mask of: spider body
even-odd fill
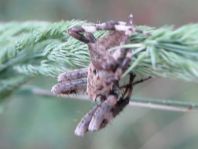
[[[52,92],[59,95],[61,94],[65,95],[73,93],[77,93],[81,91],[86,89],[87,93],[91,100],[95,101],[96,99],[100,99],[100,103],[88,112],[82,119],[76,128],[75,134],[80,136],[84,135],[88,131],[93,131],[98,130],[105,127],[109,122],[113,118],[128,104],[132,91],[135,75],[130,74],[130,79],[128,84],[120,88],[119,82],[123,73],[127,70],[131,61],[132,54],[131,49],[123,48],[118,48],[113,51],[108,50],[113,47],[119,46],[128,42],[128,38],[133,34],[134,30],[132,19],[132,15],[130,15],[127,22],[122,22],[110,21],[105,23],[79,26],[75,26],[69,29],[68,32],[71,36],[87,44],[91,60],[88,69],[81,69],[70,72],[65,72],[59,75],[58,78],[59,83],[52,87]],[[110,32],[105,36],[96,40],[92,33],[98,30],[109,30]]]
[[[91,100],[96,100],[99,96],[99,100],[106,100],[111,91],[116,89],[121,76],[128,66],[130,62],[131,56],[131,51],[128,49],[122,49],[120,48],[114,51],[109,51],[110,48],[118,46],[124,44],[128,41],[128,37],[132,34],[134,30],[132,24],[130,24],[132,17],[130,15],[128,23],[111,21],[107,22],[107,23],[97,24],[93,27],[92,25],[92,29],[93,31],[103,29],[111,30],[109,34],[108,33],[105,37],[99,38],[97,41],[94,37],[93,34],[88,31],[90,31],[89,27],[82,27],[82,31],[83,30],[86,32],[85,37],[87,38],[86,42],[87,42],[90,55],[91,61],[88,68],[88,77],[87,92]],[[74,33],[71,28],[69,32],[71,36],[76,37],[76,32]],[[116,25],[119,30],[116,30]],[[78,34],[82,34],[78,32]]]

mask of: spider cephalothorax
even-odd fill
[[[58,76],[58,83],[52,88],[52,92],[56,94],[61,94],[65,95],[73,93],[77,93],[85,89],[90,99],[94,101],[99,98],[100,103],[94,107],[91,111],[86,114],[78,125],[75,131],[75,134],[80,135],[84,135],[88,131],[93,131],[98,130],[106,126],[112,118],[116,116],[128,103],[132,92],[132,86],[135,75],[131,74],[129,83],[126,85],[121,87],[119,84],[122,75],[128,68],[131,61],[132,54],[131,49],[123,48],[119,48],[124,44],[128,42],[128,38],[134,33],[134,28],[132,20],[132,15],[130,15],[127,22],[122,22],[110,21],[105,23],[97,24],[92,24],[79,26],[75,26],[69,29],[68,32],[71,36],[87,44],[88,46],[91,61],[87,69],[81,69],[70,72],[64,72]],[[110,32],[105,36],[96,40],[93,33],[98,30],[109,30]],[[115,50],[109,50],[114,47],[119,47]]]

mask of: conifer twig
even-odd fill
[[[30,78],[42,75],[50,77],[56,77],[59,73],[69,69],[73,69],[87,66],[89,62],[89,57],[86,45],[74,39],[67,34],[67,29],[75,25],[80,25],[87,22],[78,20],[72,20],[63,22],[65,21],[55,23],[45,22],[27,22],[19,23],[15,22],[9,23],[1,23],[0,26],[0,99],[3,99],[7,94],[16,89],[20,85],[26,82],[29,79],[25,79],[21,81],[15,81],[19,78]],[[198,81],[198,24],[190,24],[176,29],[172,28],[174,27],[167,26],[156,28],[145,26],[136,26],[137,31],[130,39],[130,43],[121,46],[131,48],[133,51],[133,56],[131,65],[125,74],[132,71],[138,75],[151,76],[168,77],[174,79],[181,79],[191,81]],[[96,37],[104,36],[105,32],[96,32]],[[114,50],[113,48],[109,50]]]
[[[129,103],[129,106],[135,107],[146,108],[161,110],[168,111],[182,112],[186,112],[198,110],[198,103],[185,102],[181,101],[180,102],[173,100],[159,100],[143,99],[139,97],[132,97],[132,99]],[[30,93],[31,94],[42,96],[57,96],[45,89],[43,89],[36,87],[29,86],[21,89],[23,90],[20,91],[25,91]],[[60,96],[60,98],[67,99],[76,99],[86,101],[91,101],[86,97],[88,96]]]

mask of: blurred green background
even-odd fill
[[[35,95],[31,95],[26,92],[20,92],[9,97],[9,100],[1,107],[0,124],[0,149],[61,149],[70,148],[75,149],[79,148],[94,149],[123,149],[129,148],[140,149],[198,149],[198,121],[197,112],[183,113],[173,112],[169,112],[131,107],[126,108],[108,127],[101,131],[93,134],[88,134],[82,138],[75,136],[73,132],[77,123],[80,119],[93,105],[92,103],[83,101],[61,99],[57,97],[42,97]],[[95,22],[108,20],[112,19],[117,20],[125,20],[129,13],[133,13],[135,22],[137,24],[153,26],[162,26],[168,24],[179,26],[198,21],[198,0],[141,0],[92,0],[0,0],[0,22],[36,20],[56,22],[55,21],[75,19],[81,19]],[[191,101],[197,101],[198,92],[197,94],[198,84],[192,82],[188,82],[156,78],[149,81],[136,87],[134,91],[134,96],[139,96],[148,98],[159,99],[163,98],[168,99]],[[56,80],[49,78],[45,78],[39,77],[29,83],[49,90]]]

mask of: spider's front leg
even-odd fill
[[[80,41],[88,44],[89,43],[94,43],[96,40],[93,34],[91,33],[95,31],[95,27],[91,26],[87,27],[79,26],[75,26],[69,29],[68,30],[69,35],[70,35]]]
[[[79,93],[84,92],[86,91],[87,83],[87,68],[82,68],[84,69],[73,70],[75,71],[65,72],[60,74],[57,79],[58,81],[58,83],[53,86],[51,90],[52,92],[53,93],[57,95],[65,95]]]
[[[68,82],[60,82],[54,85],[51,90],[52,93],[58,95],[65,95],[74,94],[86,92],[87,80],[86,78],[82,78],[84,79],[75,80]]]

